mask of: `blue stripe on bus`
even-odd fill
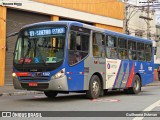
[[[114,84],[113,88],[117,87],[116,86],[116,83],[118,79],[118,75],[119,76],[122,65],[122,61],[121,61],[118,71]]]
[[[128,72],[127,73],[127,68],[129,64],[128,65],[128,60],[124,60],[123,65],[124,69],[123,74],[123,78],[122,76],[121,82],[119,88],[123,87],[122,86],[123,80],[127,78],[124,78]]]

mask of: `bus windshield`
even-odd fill
[[[63,27],[59,27],[61,28],[52,28],[40,29],[28,30],[21,32],[18,38],[15,51],[14,62],[17,64],[43,64],[47,65],[53,63],[57,63],[63,61],[64,57],[65,36],[65,28]]]

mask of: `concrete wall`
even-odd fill
[[[124,4],[121,2],[117,2],[117,0],[33,0],[36,1],[40,2],[54,5],[75,10],[86,12],[99,15],[104,16],[105,16],[109,17],[123,20],[124,16]]]

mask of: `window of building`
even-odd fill
[[[143,37],[143,33],[146,31],[140,30],[135,30],[135,36],[142,37]]]

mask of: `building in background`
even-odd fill
[[[155,53],[155,68],[157,69],[160,64],[160,25],[157,24],[156,27],[156,32],[157,36],[156,41],[156,45],[157,47]]]
[[[51,1],[47,0],[23,0],[19,1],[15,0],[0,0],[0,55],[0,62],[1,66],[0,67],[0,86],[3,86],[5,84],[12,84],[12,76],[11,78],[12,68],[13,52],[17,36],[8,38],[6,40],[6,36],[14,32],[18,32],[22,26],[29,24],[38,22],[47,21],[70,20],[74,20],[82,22],[99,27],[105,28],[111,30],[119,32],[123,32],[124,5],[125,4],[121,2],[117,2],[117,0],[55,0]],[[6,41],[8,44],[8,50],[6,53]]]
[[[148,39],[147,38],[147,20],[146,21],[145,17],[147,18],[147,14],[145,10],[138,9],[138,11],[136,8],[135,12],[136,12],[133,16],[129,21],[128,26],[128,28],[130,35],[136,36],[144,38]],[[156,15],[154,11],[152,12],[150,12],[149,19],[150,17],[149,24],[149,39],[154,40],[156,39]],[[134,8],[130,8],[130,10],[129,15],[133,10],[134,12]]]
[[[156,28],[157,40],[159,40],[160,42],[160,24],[158,24],[157,23]]]
[[[131,35],[140,37],[149,39],[154,40],[156,39],[156,18],[157,14],[156,13],[157,5],[158,1],[156,0],[134,0],[136,1],[128,0],[123,0],[125,3],[125,17],[126,21],[124,22],[128,23],[123,27],[126,29],[126,33],[130,34]]]

